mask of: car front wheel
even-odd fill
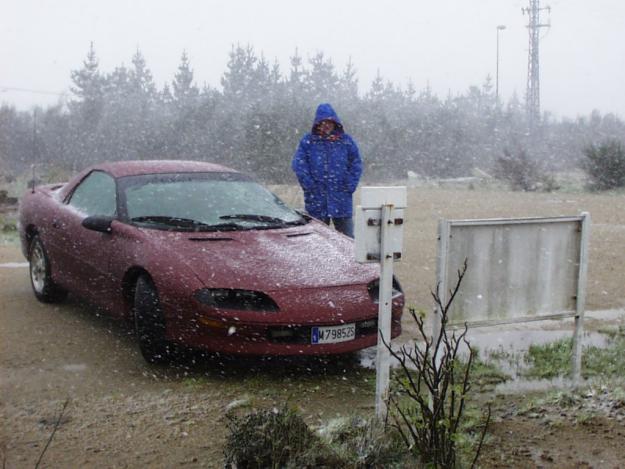
[[[31,285],[35,296],[40,302],[50,303],[62,301],[67,295],[67,291],[54,283],[51,277],[51,271],[49,259],[43,243],[38,235],[35,235],[31,242],[29,252],[29,264]]]
[[[134,300],[134,315],[136,331],[141,352],[146,361],[150,363],[163,363],[173,357],[173,350],[172,345],[165,338],[165,320],[161,309],[157,290],[152,280],[146,275],[141,275],[137,281]]]

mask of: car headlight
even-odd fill
[[[277,304],[267,295],[262,292],[248,290],[215,288],[204,288],[194,292],[194,297],[201,303],[215,308],[236,310],[253,311],[275,312],[279,310]]]
[[[371,298],[375,302],[373,303],[378,303],[379,299],[379,279],[376,279],[368,284],[367,289]],[[392,299],[398,298],[403,294],[403,290],[399,282],[395,276],[393,276],[392,289]]]

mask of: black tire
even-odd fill
[[[150,363],[165,363],[173,358],[174,352],[172,344],[165,339],[165,332],[166,328],[165,321],[160,305],[158,293],[154,284],[150,277],[146,275],[141,275],[138,279],[136,284],[134,302],[134,311],[135,327],[139,344],[140,350],[145,360]]]
[[[34,235],[29,247],[29,269],[31,285],[35,296],[39,301],[46,303],[52,303],[59,302],[65,299],[68,291],[54,283],[51,276],[51,268],[48,256],[42,241],[38,235]]]

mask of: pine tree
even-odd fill
[[[181,62],[175,75],[174,81],[172,82],[173,98],[179,109],[188,110],[195,105],[199,94],[198,88],[193,84],[194,76],[193,72],[190,67],[189,60],[186,51],[183,51],[181,58]]]
[[[138,48],[133,57],[131,62],[133,66],[129,74],[129,82],[132,89],[135,94],[142,97],[143,101],[150,102],[155,98],[156,90],[152,75],[149,69],[147,68],[145,59]]]
[[[378,69],[375,77],[371,84],[370,88],[366,96],[367,100],[372,101],[380,101],[384,99],[385,88],[384,81],[382,77],[379,69]]]
[[[311,93],[311,97],[314,102],[333,101],[338,93],[338,86],[339,80],[331,60],[326,59],[323,52],[319,52],[309,60],[311,68],[306,75],[306,84]]]
[[[298,51],[296,48],[294,55],[290,59],[290,63],[291,67],[289,71],[289,75],[286,81],[286,91],[288,99],[291,105],[295,105],[297,103],[302,103],[306,101],[305,96],[305,72],[302,66],[302,57],[298,55]]]
[[[71,72],[71,80],[73,85],[70,89],[73,94],[78,98],[74,101],[70,102],[70,107],[81,116],[82,122],[87,126],[96,126],[102,114],[104,95],[104,88],[105,82],[99,71],[99,64],[92,41],[85,60],[81,69]]]
[[[342,72],[338,78],[338,83],[336,93],[336,105],[342,109],[342,113],[348,121],[352,121],[357,118],[357,109],[359,105],[358,86],[357,72],[350,58]]]
[[[227,65],[227,69],[224,73],[221,80],[224,97],[231,102],[244,103],[249,103],[249,99],[251,95],[252,86],[258,77],[257,64],[258,60],[252,47],[248,45],[244,48],[238,45],[232,47]]]
[[[130,125],[132,126],[133,132],[129,141],[136,158],[141,159],[154,157],[152,155],[154,146],[159,134],[155,128],[154,130],[153,118],[156,108],[157,94],[152,75],[141,52],[137,49],[132,59],[132,67],[129,73],[129,90],[130,92],[129,103],[132,108],[129,111]]]
[[[108,141],[100,128],[100,124],[105,112],[105,96],[107,85],[106,79],[100,74],[99,65],[94,46],[92,41],[82,68],[71,72],[71,78],[73,85],[70,90],[76,98],[68,103],[71,115],[71,139],[74,143],[68,150],[67,158],[70,162],[71,167],[82,168],[88,163],[107,159],[106,149]]]

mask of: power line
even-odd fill
[[[42,90],[37,90],[33,89],[23,88],[4,86],[0,85],[0,92],[14,91],[19,92],[23,92],[35,94],[42,94],[62,96],[69,94],[66,92],[57,92]]]

